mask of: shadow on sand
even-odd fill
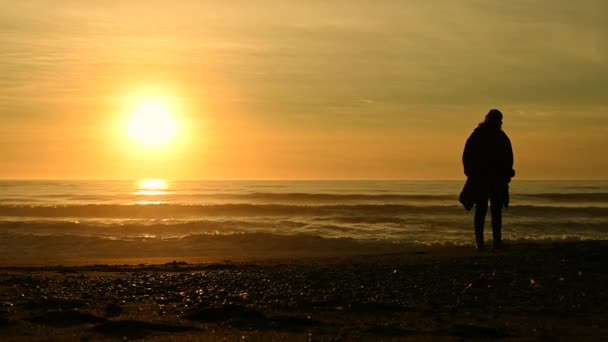
[[[200,309],[187,316],[188,319],[201,322],[225,322],[234,327],[239,328],[263,330],[300,331],[312,327],[321,325],[320,321],[304,317],[284,315],[266,315],[262,311],[238,305],[231,304],[220,306]]]
[[[41,315],[31,318],[30,321],[34,323],[56,327],[66,327],[87,324],[93,324],[107,321],[105,318],[96,316],[91,314],[77,311],[49,311],[51,312],[46,312]]]
[[[121,320],[119,321],[108,321],[102,324],[96,326],[89,330],[89,331],[103,334],[107,336],[120,338],[135,339],[143,338],[149,335],[160,333],[175,333],[193,331],[197,328],[186,326],[180,326],[167,324],[130,320]]]

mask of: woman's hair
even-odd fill
[[[500,127],[502,123],[503,114],[497,109],[492,109],[486,114],[484,122],[480,123],[480,125],[490,125],[498,127]]]
[[[503,116],[501,112],[497,109],[491,109],[487,114],[485,118],[485,120],[486,122],[491,121],[497,121],[502,120]]]

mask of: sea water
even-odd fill
[[[174,244],[200,237],[253,244],[280,237],[281,241],[296,246],[304,239],[311,244],[343,239],[392,243],[434,244],[473,244],[473,212],[467,212],[457,201],[464,181],[181,181],[159,180],[124,181],[42,181],[2,180],[0,184],[0,237],[6,242],[4,247],[18,252],[20,243],[26,244],[31,252],[34,245],[42,246],[62,241],[66,248],[84,241],[92,246],[109,241],[158,240],[171,240]],[[536,241],[608,239],[608,181],[514,181],[510,185],[511,196],[509,208],[503,211],[503,237],[509,241],[530,240]],[[488,217],[487,239],[492,236]]]

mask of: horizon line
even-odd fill
[[[123,178],[37,178],[4,178],[0,177],[0,181],[138,181],[146,179],[159,179],[171,181],[413,181],[466,181],[467,177],[459,178],[427,178],[423,179],[401,178],[256,178],[179,178],[157,177]],[[511,182],[524,181],[608,181],[608,179],[592,178],[518,178]]]

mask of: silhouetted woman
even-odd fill
[[[508,137],[502,130],[502,113],[496,109],[492,109],[487,114],[484,121],[478,125],[466,142],[462,159],[465,173],[468,178],[461,200],[468,210],[474,204],[476,208],[474,221],[475,235],[478,249],[484,249],[484,223],[488,207],[488,200],[490,201],[493,235],[493,244],[495,248],[503,247],[501,234],[502,224],[502,207],[507,207],[509,199],[508,184],[515,173],[513,169],[513,155],[511,143]],[[465,204],[468,199],[469,205]]]

